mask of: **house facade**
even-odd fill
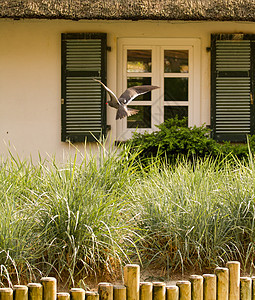
[[[0,15],[0,150],[3,154],[10,148],[15,148],[19,155],[25,157],[51,154],[61,158],[66,151],[84,150],[84,141],[93,148],[95,139],[102,133],[109,136],[111,141],[123,141],[131,137],[134,131],[140,132],[156,130],[158,125],[171,116],[188,117],[188,126],[205,124],[211,128],[213,137],[219,141],[228,140],[235,142],[245,141],[247,134],[252,134],[254,129],[254,64],[255,4],[251,1],[197,1],[158,1],[129,0],[123,1],[70,1],[0,1],[1,10]],[[116,111],[106,104],[108,95],[93,78],[103,81],[118,97],[128,86],[148,84],[156,85],[160,88],[137,98],[129,105],[139,110],[138,114],[122,120],[115,120]],[[69,140],[74,146],[70,146]]]

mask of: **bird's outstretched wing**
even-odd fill
[[[160,88],[157,86],[147,85],[144,85],[140,86],[134,86],[127,89],[119,98],[119,102],[122,104],[127,105],[133,100],[140,95],[144,94],[155,89]]]
[[[93,78],[93,80],[100,83],[109,94],[112,102],[112,106],[118,109],[118,108],[120,104],[120,103],[116,95],[103,83],[100,80]]]

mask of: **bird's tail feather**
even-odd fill
[[[116,116],[116,120],[121,119],[125,117],[133,115],[138,113],[140,111],[135,109],[129,108],[124,109],[126,108],[122,106],[121,105],[117,111]]]
[[[127,115],[130,116],[138,113],[139,111],[140,110],[129,108],[127,108]]]

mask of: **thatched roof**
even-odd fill
[[[192,20],[243,21],[255,21],[255,0],[32,0],[0,0],[0,18],[32,18],[55,19],[71,19],[76,20],[83,19],[87,19],[130,20]]]

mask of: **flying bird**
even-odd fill
[[[146,85],[129,87],[129,88],[124,91],[119,98],[103,83],[99,80],[94,78],[94,81],[99,82],[109,94],[110,96],[110,101],[108,102],[109,106],[113,107],[113,108],[117,109],[116,118],[116,120],[121,119],[125,117],[133,115],[138,113],[140,111],[135,109],[129,108],[126,106],[133,100],[140,95],[144,94],[155,89],[159,88],[158,86]]]

